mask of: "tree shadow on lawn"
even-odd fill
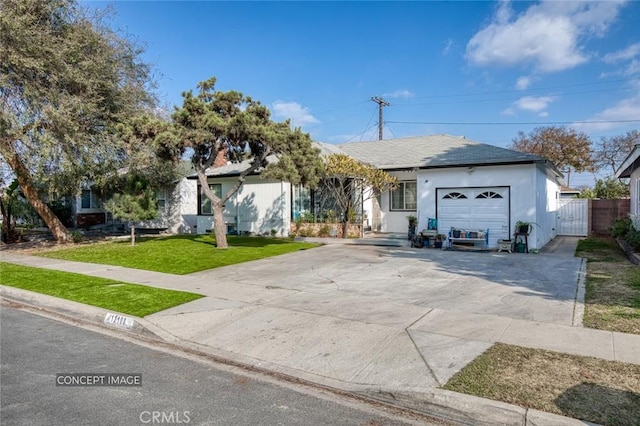
[[[264,237],[256,236],[240,236],[228,235],[227,239],[230,248],[235,247],[251,247],[258,248],[267,246],[288,244],[292,243],[292,240],[283,238]],[[215,239],[209,234],[199,234],[197,235],[175,235],[163,237],[149,238],[143,238],[137,243],[142,244],[155,241],[186,240],[197,243],[208,245],[215,247],[216,245]]]
[[[640,425],[640,393],[615,389],[593,383],[584,382],[566,390],[554,401],[557,407],[561,410],[563,415],[605,425]]]

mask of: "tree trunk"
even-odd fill
[[[348,206],[346,210],[347,211],[345,211],[342,224],[343,228],[342,238],[347,238],[348,236],[348,229],[350,212],[350,208]]]
[[[224,206],[221,199],[220,199],[210,190],[205,170],[197,167],[198,180],[200,184],[201,190],[204,194],[211,202],[213,213],[213,234],[216,240],[216,244],[217,248],[228,248],[228,244],[226,236],[226,227],[224,221]]]
[[[214,227],[213,232],[216,240],[216,244],[217,248],[228,248],[228,244],[226,234],[226,226],[224,220],[224,206],[220,203],[212,204],[213,216],[213,225]]]
[[[13,202],[8,195],[6,200],[3,200],[0,196],[0,209],[2,213],[2,223],[0,226],[2,230],[2,236],[1,240],[6,243],[13,243],[18,241],[18,234],[16,231],[16,225],[12,215],[12,204]]]
[[[6,159],[16,176],[22,192],[31,205],[43,220],[53,235],[57,242],[62,243],[70,242],[72,238],[70,233],[67,229],[46,204],[41,199],[32,181],[30,173],[15,150],[12,144],[8,144],[9,155],[4,155]]]
[[[135,226],[132,221],[130,224],[131,241],[131,245],[132,247],[135,246]]]

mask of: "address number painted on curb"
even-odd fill
[[[106,324],[114,325],[120,327],[131,329],[134,324],[134,319],[122,315],[111,313],[107,313],[105,317],[104,322]]]

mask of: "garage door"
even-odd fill
[[[437,190],[437,216],[440,232],[447,232],[452,227],[467,229],[489,229],[489,246],[497,246],[497,239],[509,239],[509,187],[482,187],[478,188],[441,188]]]

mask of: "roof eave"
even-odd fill
[[[616,178],[629,178],[634,170],[640,166],[639,162],[640,154],[640,145],[635,145],[634,148],[625,159],[615,175]]]

